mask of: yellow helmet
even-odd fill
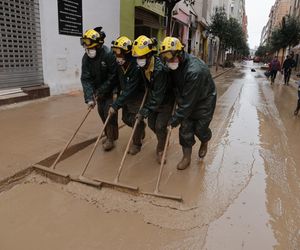
[[[178,38],[174,37],[166,37],[163,41],[160,46],[160,55],[162,59],[164,59],[168,60],[172,58],[177,54],[175,53],[182,51],[184,47]]]
[[[101,38],[100,34],[96,31],[94,29],[90,29],[85,32],[80,40],[82,46],[89,49],[93,48],[100,44],[102,44],[104,42]]]
[[[125,36],[120,36],[116,41],[112,41],[112,50],[113,50],[115,54],[121,54],[123,50],[126,53],[131,52],[132,46],[132,42],[129,38]]]
[[[132,55],[135,57],[140,57],[145,55],[151,52],[153,52],[157,51],[156,45],[157,43],[155,39],[151,39],[143,35],[141,35],[134,41],[132,49]]]
[[[179,51],[183,50],[184,47],[178,38],[174,37],[166,37],[161,44],[160,49],[160,53],[163,53],[169,51]]]

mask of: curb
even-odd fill
[[[215,79],[224,74],[234,69],[235,68],[230,68],[220,73],[213,76],[211,77],[214,79]]]

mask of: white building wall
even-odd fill
[[[232,7],[233,5],[233,9],[231,8],[231,11],[232,9],[230,16],[238,20],[239,23],[242,24],[244,11],[245,7],[245,1],[243,0],[231,0],[231,7]]]
[[[40,8],[41,33],[43,64],[43,72],[45,84],[49,85],[51,95],[54,95],[64,93],[75,90],[81,89],[80,77],[81,73],[81,61],[84,51],[80,44],[79,37],[75,36],[60,35],[58,29],[58,17],[57,0],[39,0]],[[120,0],[90,0],[86,1],[82,0],[83,32],[88,29],[98,26],[102,26],[103,30],[106,34],[105,44],[109,46],[112,40],[119,36],[120,28]]]
[[[211,20],[211,18],[210,17],[214,15],[216,10],[216,8],[224,8],[224,9],[226,13],[228,18],[229,18],[230,14],[230,0],[209,0],[208,3],[209,6],[208,10],[208,14],[207,21],[210,22]]]

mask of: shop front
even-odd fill
[[[0,89],[6,89],[19,88],[27,86],[39,85],[43,85],[42,55],[40,27],[39,1],[35,0],[29,1],[0,1],[0,26],[1,30],[0,43]]]
[[[152,3],[141,0],[134,0],[136,1],[128,0],[122,0],[121,3],[120,34],[128,36],[130,39],[134,39],[141,35],[145,35],[149,37],[155,37],[159,40],[161,40],[165,33],[165,13],[164,4],[158,3]]]
[[[189,30],[190,20],[190,16],[180,8],[178,8],[178,9],[174,11],[171,29],[171,35],[180,39],[185,46],[185,50],[188,51],[189,46]]]

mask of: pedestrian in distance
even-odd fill
[[[287,55],[282,67],[282,72],[284,75],[284,85],[289,85],[290,75],[291,77],[292,67],[293,69],[296,65],[296,62],[294,61],[290,55]]]
[[[275,56],[271,62],[269,64],[269,68],[271,81],[271,85],[275,82],[276,76],[278,71],[281,71],[281,65],[279,61],[277,56]]]
[[[180,125],[179,132],[179,140],[182,147],[183,155],[182,160],[177,164],[177,169],[182,170],[187,168],[190,164],[191,160],[192,148],[195,143],[195,135],[202,142],[198,152],[199,158],[204,158],[207,152],[208,147],[208,143],[212,136],[212,133],[209,127],[211,121],[215,110],[217,94],[216,93],[216,88],[208,67],[202,60],[185,52],[182,43],[176,37],[166,37],[161,44],[160,49],[160,56],[170,70],[171,80],[174,85],[177,104],[178,106],[174,114],[168,123],[174,128]]]
[[[294,110],[294,115],[297,116],[299,112],[300,108],[300,80],[299,80],[295,83],[297,83],[298,95],[297,105],[295,111]],[[300,73],[299,74],[298,72],[297,77],[300,78]]]
[[[142,72],[136,63],[136,59],[132,55],[132,42],[129,38],[125,36],[120,36],[117,40],[112,42],[112,49],[116,57],[117,65],[117,72],[119,83],[120,94],[110,107],[109,112],[112,115],[116,114],[118,110],[122,108],[122,119],[125,124],[131,127],[133,127],[136,119],[135,118],[140,108],[145,91],[145,87],[142,76]],[[133,140],[128,152],[133,155],[137,154],[139,152],[142,145],[142,141],[145,136],[145,127],[146,125],[144,121],[140,121],[133,135]]]
[[[113,91],[111,86],[114,86],[117,79],[116,71],[117,71],[116,59],[113,53],[108,47],[104,45],[104,40],[106,36],[101,27],[96,27],[96,28],[87,30],[83,35],[81,39],[81,44],[85,50],[85,53],[82,59],[82,64],[81,81],[83,89],[85,102],[89,108],[94,108],[97,102],[98,113],[104,124],[108,114],[109,108],[113,101]],[[106,139],[102,141],[104,150],[108,151],[114,148],[114,141],[118,139],[118,121],[117,114],[114,114],[110,119],[105,129]]]
[[[133,56],[137,58],[137,63],[142,70],[144,82],[149,91],[148,97],[144,106],[137,115],[137,119],[141,121],[148,117],[148,125],[153,132],[155,133],[157,138],[156,155],[157,162],[160,164],[164,148],[166,142],[168,122],[171,116],[175,98],[172,87],[170,83],[168,70],[165,65],[161,62],[160,58],[156,56],[157,52],[157,43],[156,39],[151,39],[142,35],[137,38],[134,42],[132,52]]]

